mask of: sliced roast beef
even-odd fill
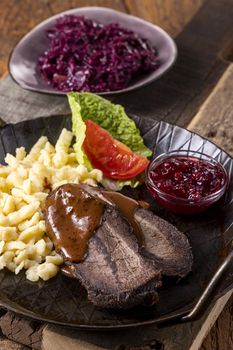
[[[132,234],[132,230],[126,221],[122,218],[117,210],[111,208],[106,210],[103,216],[102,223],[90,240],[87,254],[85,260],[79,263],[74,265],[73,271],[86,289],[88,293],[88,298],[96,305],[101,307],[122,308],[128,308],[140,304],[152,304],[157,301],[157,289],[161,284],[160,279],[161,275],[158,269],[146,258],[139,253],[139,248],[136,237]]]
[[[115,205],[122,214],[134,228],[134,232],[138,229],[134,222],[135,221],[140,227],[141,232],[143,236],[143,246],[139,252],[145,256],[150,258],[157,268],[161,271],[163,275],[184,277],[191,271],[193,260],[191,248],[188,240],[186,236],[170,223],[157,216],[151,211],[142,207],[143,203],[139,204],[137,201],[116,192],[101,190],[94,188],[87,187],[86,185],[80,185],[92,195],[101,196],[101,200],[109,204]],[[136,237],[141,237],[138,233]]]
[[[161,273],[171,276],[184,276],[190,271],[192,263],[192,254],[187,238],[173,226],[155,215],[150,211],[141,207],[139,203],[125,196],[83,185],[66,184],[62,186],[50,194],[46,202],[46,220],[47,232],[54,243],[57,251],[63,255],[67,272],[76,277],[86,289],[90,300],[99,307],[114,308],[129,308],[139,304],[153,304],[158,300],[157,289],[161,284]],[[144,236],[140,240],[140,234]]]
[[[157,299],[157,289],[161,284],[161,273],[150,260],[139,253],[139,244],[131,226],[115,207],[97,199],[80,186],[68,184],[60,187],[49,195],[46,202],[46,219],[47,233],[54,242],[56,250],[63,255],[66,267],[72,275],[78,278],[87,291],[89,299],[96,305],[100,307],[121,308],[129,308],[142,303],[153,304]],[[104,210],[101,216],[101,203],[104,203]],[[91,236],[90,228],[96,227]],[[88,243],[85,251],[85,242]],[[99,225],[96,224],[99,217]]]
[[[157,268],[161,270],[162,274],[169,276],[177,276],[184,277],[191,271],[193,260],[191,248],[187,237],[171,224],[154,214],[149,210],[142,208],[140,208],[135,211],[135,218],[141,227],[144,235],[145,243],[141,253],[150,258]]]

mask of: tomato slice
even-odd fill
[[[109,132],[98,125],[89,119],[86,119],[86,136],[83,145],[85,151],[92,165],[96,168],[102,170],[103,174],[108,177],[115,179],[128,179],[132,178],[136,176],[145,170],[149,162],[148,159],[138,154],[133,152],[129,147],[115,139],[112,136]]]

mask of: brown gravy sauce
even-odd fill
[[[79,186],[84,189],[94,197],[109,205],[117,208],[125,219],[126,219],[133,228],[134,232],[137,237],[139,245],[143,246],[144,242],[144,236],[140,226],[133,216],[137,208],[141,206],[141,207],[148,208],[149,204],[143,201],[137,201],[134,199],[126,196],[118,192],[106,190],[101,189],[88,186],[84,184],[80,184]]]
[[[118,192],[108,191],[103,191],[105,190],[101,191],[105,198],[106,198],[114,204],[118,209],[122,215],[129,223],[133,228],[134,232],[137,237],[139,245],[143,246],[144,242],[144,236],[143,234],[140,226],[134,217],[134,214],[136,210],[140,205],[137,201],[129,197],[127,197]]]
[[[61,267],[61,272],[62,270],[63,274],[70,278],[76,278],[75,270],[74,267],[73,269],[74,265],[64,265],[64,263]]]
[[[103,203],[97,199],[91,196],[83,189],[76,185],[66,184],[51,193],[47,198],[45,206],[45,217],[47,233],[53,242],[57,251],[60,251],[66,260],[73,262],[77,262],[81,261],[85,254],[87,249],[88,242],[93,233],[101,222],[101,218],[105,207]]]
[[[144,245],[144,236],[140,226],[134,218],[135,210],[140,206],[146,206],[146,203],[141,203],[131,198],[125,196],[120,193],[96,188],[83,184],[67,184],[60,187],[54,191],[47,197],[45,205],[45,216],[47,233],[53,242],[57,251],[61,252],[66,261],[75,262],[80,262],[85,256],[87,249],[89,240],[101,223],[102,216],[106,205],[114,207],[118,209],[122,215],[129,223],[132,227],[140,245]],[[66,275],[73,273],[67,268]]]

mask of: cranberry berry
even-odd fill
[[[191,214],[203,211],[222,197],[226,189],[228,181],[227,174],[224,168],[216,160],[209,156],[195,151],[195,156],[189,156],[187,151],[174,151],[159,156],[152,161],[149,166],[147,172],[147,179],[146,184],[153,197],[163,206],[173,212],[181,214]]]

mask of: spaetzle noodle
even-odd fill
[[[72,146],[72,133],[66,129],[63,129],[54,147],[45,136],[42,136],[27,155],[24,147],[17,148],[15,155],[7,154],[5,158],[6,165],[0,165],[0,269],[7,268],[17,275],[23,268],[26,272],[26,278],[34,283],[40,279],[47,280],[55,276],[59,272],[59,267],[63,262],[62,257],[55,252],[52,242],[46,234],[45,222],[43,216],[43,204],[49,192],[62,184],[83,182],[94,186],[102,180],[102,173],[99,169],[94,169],[90,171],[84,166],[77,163],[74,150]]]

